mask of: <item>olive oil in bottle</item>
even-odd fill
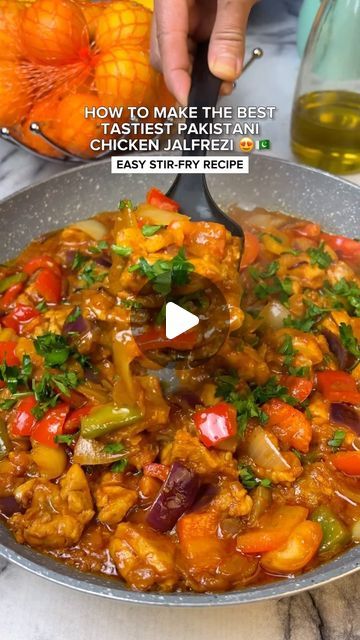
[[[360,171],[360,0],[322,0],[308,40],[298,79],[293,106],[291,133],[292,148],[295,155],[302,161],[308,164],[334,173],[343,174]]]
[[[342,174],[360,171],[360,93],[334,90],[313,92],[299,97],[295,103],[292,118],[292,150],[303,162],[330,172]]]

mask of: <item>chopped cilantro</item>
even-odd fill
[[[125,458],[122,459],[112,464],[110,469],[111,469],[112,472],[117,473],[123,472],[126,468],[128,464],[128,460]]]
[[[76,321],[81,315],[81,310],[79,306],[76,306],[68,317],[66,321],[68,323],[72,323]]]
[[[124,450],[124,446],[122,443],[118,442],[115,442],[107,444],[103,447],[103,451],[106,453],[112,454],[116,454],[121,452]]]
[[[59,434],[55,435],[54,440],[57,444],[62,444],[71,445],[74,440],[79,434],[79,432],[75,432],[77,433],[69,434]]]
[[[32,366],[30,358],[28,355],[23,355],[23,361],[21,367],[15,366],[9,366],[4,363],[0,364],[0,380],[5,383],[12,394],[16,394],[20,386],[24,386],[28,388],[29,381],[32,371]]]
[[[264,300],[272,295],[278,295],[281,302],[287,302],[288,298],[292,295],[293,291],[292,284],[292,280],[288,277],[281,279],[275,276],[272,284],[267,284],[263,282],[259,282],[255,288],[254,292],[257,298]]]
[[[109,245],[105,240],[98,242],[97,245],[89,247],[89,250],[91,253],[98,254],[109,249]]]
[[[159,326],[160,325],[164,324],[166,317],[166,304],[165,302],[162,306],[155,319],[155,324]]]
[[[271,486],[271,480],[267,478],[261,479],[255,476],[250,466],[244,465],[239,465],[239,474],[240,480],[243,485],[246,489],[250,490],[258,486],[268,487]]]
[[[97,265],[92,262],[88,262],[83,268],[80,273],[79,276],[89,287],[93,285],[98,282],[102,282],[105,278],[108,272],[96,272]]]
[[[274,261],[269,263],[265,269],[261,273],[257,268],[250,266],[248,270],[253,279],[257,280],[261,280],[270,278],[276,275],[280,265],[278,261]]]
[[[360,287],[354,282],[349,282],[343,278],[342,278],[332,286],[328,283],[325,282],[324,291],[333,301],[333,306],[342,307],[345,305],[350,315],[360,317]]]
[[[342,444],[346,435],[346,432],[342,430],[335,430],[333,434],[332,439],[328,440],[327,444],[334,449],[339,449]]]
[[[70,356],[71,352],[71,348],[64,337],[58,334],[52,333],[48,333],[34,339],[34,343],[36,351],[38,354],[44,357],[45,363],[48,367],[61,366],[66,362]]]
[[[143,307],[142,303],[138,302],[137,300],[131,299],[127,299],[121,298],[120,300],[120,304],[126,308],[129,309],[139,309]]]
[[[45,300],[43,299],[36,305],[36,309],[42,313],[48,310],[48,306]]]
[[[12,409],[17,402],[17,399],[15,398],[10,398],[0,402],[0,409],[6,411],[8,411]]]
[[[144,224],[141,230],[143,235],[146,237],[150,237],[154,235],[159,231],[164,228],[166,228],[166,225],[154,225]]]
[[[360,359],[360,345],[359,341],[354,334],[351,326],[344,323],[341,323],[339,326],[340,338],[343,345],[347,351],[358,359]]]
[[[321,320],[324,315],[328,313],[332,309],[321,307],[313,303],[311,300],[305,299],[304,302],[306,306],[306,312],[304,316],[300,318],[295,318],[289,317],[284,319],[284,327],[292,327],[304,332],[310,332],[314,327],[319,320]]]
[[[319,266],[319,268],[323,269],[327,269],[333,261],[331,256],[324,248],[326,243],[321,242],[318,248],[311,248],[307,250],[307,254],[309,255],[310,259],[311,265],[315,265]]]
[[[121,257],[128,257],[132,254],[133,250],[131,247],[113,244],[111,247],[112,252]]]
[[[76,387],[79,383],[79,382],[76,372],[65,372],[54,375],[46,371],[39,381],[33,380],[32,386],[37,404],[32,410],[33,415],[38,419],[41,419],[48,409],[56,406],[60,393],[62,393],[69,397],[71,389]]]
[[[170,260],[158,260],[151,265],[145,258],[140,257],[137,263],[127,268],[131,272],[138,271],[149,280],[152,284],[154,291],[163,295],[167,295],[172,289],[172,285],[183,285],[189,283],[189,275],[194,269],[193,264],[186,259],[184,248],[181,248],[176,256]]]
[[[77,251],[74,256],[71,266],[71,270],[73,271],[77,271],[84,265],[88,258],[83,254]]]

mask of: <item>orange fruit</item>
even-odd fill
[[[22,18],[22,41],[25,54],[32,62],[51,65],[61,65],[77,62],[90,54],[89,45],[89,35],[84,15],[78,5],[72,0],[36,0],[33,4],[24,10]]]
[[[31,92],[25,75],[20,66],[16,61],[0,60],[0,126],[7,127],[11,127],[20,122],[27,112],[31,104]]]
[[[57,128],[57,112],[60,101],[60,96],[50,96],[40,101],[33,107],[21,128],[20,138],[21,142],[37,152],[50,157],[62,157],[61,153],[57,151],[49,144],[39,136],[30,130],[30,124],[34,122],[39,124],[43,133],[53,140],[55,139]]]
[[[102,11],[98,18],[95,34],[96,45],[104,52],[116,46],[120,45],[135,47],[149,48],[151,21],[151,12],[135,2],[128,0],[112,2],[107,8]]]
[[[86,21],[89,30],[90,40],[94,40],[95,38],[96,27],[99,16],[103,13],[104,9],[111,3],[111,0],[105,0],[102,2],[98,2],[94,3],[93,0],[77,0],[77,3],[80,7],[82,11]]]
[[[21,54],[20,37],[20,29],[22,6],[15,0],[0,0],[0,58],[9,60],[18,58]]]
[[[97,107],[101,106],[100,101],[96,94],[90,91],[84,90],[73,94],[69,94],[62,99],[57,110],[57,114],[56,121],[57,129],[53,139],[70,153],[86,158],[96,157],[96,153],[91,150],[89,145],[92,139],[104,137],[100,125],[100,120],[91,118],[85,119],[84,114],[85,107]]]
[[[115,47],[99,57],[95,69],[95,81],[101,104],[105,106],[125,106],[123,107],[146,105],[149,101],[149,95],[156,72],[151,68],[147,54],[136,48]]]

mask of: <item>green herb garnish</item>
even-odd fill
[[[325,249],[325,243],[321,242],[318,248],[311,248],[307,250],[307,254],[309,255],[310,259],[311,265],[315,265],[319,266],[319,268],[323,269],[327,269],[333,261],[331,256]]]
[[[124,446],[123,444],[118,442],[117,442],[107,444],[103,447],[103,451],[106,453],[113,454],[117,454],[123,451],[124,450]]]
[[[88,259],[86,255],[79,253],[81,252],[76,252],[73,259],[71,266],[71,270],[73,271],[77,271],[85,264]]]
[[[66,321],[68,323],[72,323],[76,321],[81,315],[81,310],[79,306],[76,306],[68,317]]]
[[[123,199],[125,200],[121,200],[118,205],[118,209],[121,211],[125,209],[133,210],[133,205],[132,201],[128,199]]]
[[[71,353],[71,348],[64,337],[58,334],[52,333],[48,333],[34,339],[35,348],[37,353],[43,357],[47,366],[52,367],[63,365],[68,359]]]
[[[239,473],[240,480],[244,487],[249,490],[253,489],[258,486],[269,487],[271,486],[271,480],[267,478],[261,479],[255,476],[250,466],[244,465],[239,465],[238,469]]]
[[[141,230],[144,237],[150,237],[154,235],[159,231],[164,228],[166,228],[166,225],[154,225],[144,224]]]
[[[353,355],[356,359],[360,359],[360,344],[358,340],[354,334],[351,326],[344,323],[341,323],[339,326],[340,338],[343,345],[348,352]]]
[[[122,459],[112,464],[110,468],[112,472],[116,473],[120,473],[124,471],[128,465],[128,460],[125,458]]]
[[[128,268],[129,272],[138,271],[150,281],[153,287],[154,291],[163,295],[167,295],[172,289],[173,285],[183,285],[189,283],[189,275],[194,269],[194,265],[186,259],[184,248],[181,248],[176,256],[170,260],[157,260],[154,264],[150,264],[145,258],[141,257],[136,264],[132,265]]]
[[[333,434],[332,439],[328,440],[327,444],[334,449],[336,449],[340,448],[345,438],[346,434],[346,432],[342,430],[335,430]]]
[[[78,432],[71,434],[59,434],[55,435],[54,440],[57,444],[62,444],[71,445],[72,443],[76,438],[79,434],[79,430]]]
[[[99,254],[109,249],[109,245],[105,240],[98,242],[97,245],[89,247],[89,251],[94,254]]]
[[[89,262],[84,266],[79,275],[80,279],[81,279],[85,282],[87,286],[91,286],[98,282],[102,282],[105,278],[107,276],[107,272],[102,272],[100,273],[96,271],[97,266],[94,262]]]
[[[114,243],[111,247],[112,252],[121,257],[128,257],[132,254],[133,250],[131,247],[124,246],[120,245],[116,245]]]

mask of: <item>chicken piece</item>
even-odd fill
[[[267,334],[266,338],[273,348],[274,346],[278,354],[280,349],[283,345],[287,335],[290,336],[294,350],[297,352],[293,360],[293,366],[310,366],[318,364],[323,361],[324,354],[323,352],[328,350],[326,344],[320,335],[321,340],[319,340],[317,336],[294,329],[290,328],[284,328]]]
[[[252,463],[252,469],[257,477],[269,479],[273,485],[292,483],[302,474],[303,468],[297,456],[290,451],[285,452],[281,452],[283,457],[289,463],[289,469],[283,470],[274,470],[259,466]]]
[[[240,482],[227,479],[225,479],[221,484],[219,492],[211,503],[211,508],[218,510],[230,517],[241,517],[249,514],[252,508],[253,500],[247,493],[246,489],[242,486]]]
[[[98,520],[103,523],[110,524],[117,524],[121,522],[129,510],[137,501],[137,492],[133,490],[124,487],[119,483],[117,474],[106,473],[102,478],[100,483],[95,490],[94,495],[95,500],[98,511]]]
[[[180,430],[176,432],[173,442],[163,448],[161,458],[161,462],[169,466],[176,460],[180,460],[193,471],[201,475],[219,473],[232,478],[237,478],[238,474],[235,461],[231,453],[213,449],[209,450],[200,442],[196,436],[191,436],[186,430]]]
[[[270,370],[262,355],[249,345],[245,345],[240,352],[238,348],[238,344],[234,344],[232,340],[227,340],[219,352],[219,355],[225,358],[229,366],[237,370],[241,379],[259,384],[263,384],[270,378]]]
[[[29,453],[25,451],[13,451],[9,453],[8,457],[0,461],[0,497],[10,496],[18,486],[24,483],[25,478],[29,471],[34,472],[34,468],[35,466]]]
[[[293,280],[293,292],[298,293],[298,287],[300,283],[303,288],[314,289],[318,289],[323,285],[325,278],[325,271],[316,265],[312,265],[309,257],[306,253],[296,256],[286,253],[279,257],[279,269],[277,275],[281,278],[288,277],[290,276]]]
[[[355,271],[346,263],[340,260],[331,264],[327,271],[327,278],[330,284],[330,285],[334,286],[338,282],[343,279],[350,281],[356,281]]]
[[[120,523],[112,537],[109,546],[110,554],[116,566],[118,572],[131,587],[140,590],[147,590],[156,586],[161,590],[167,591],[172,590],[178,579],[178,575],[175,562],[175,546],[169,538],[154,531],[145,524]]]
[[[54,549],[72,546],[78,542],[81,536],[85,525],[90,521],[94,514],[91,495],[86,477],[80,466],[75,464],[71,466],[69,470],[62,478],[59,485],[40,479],[30,480],[16,490],[15,498],[25,506],[30,505],[24,514],[15,514],[9,519],[9,524],[18,542],[46,549]]]

